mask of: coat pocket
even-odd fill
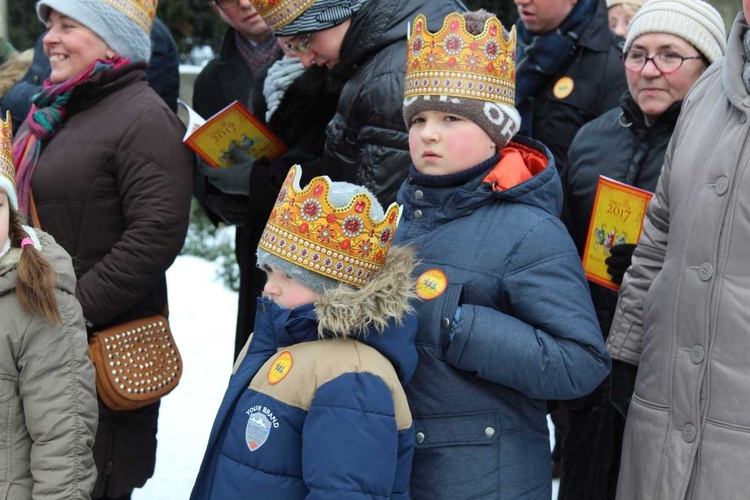
[[[13,397],[18,393],[18,378],[3,374],[0,374],[0,403],[5,403]]]

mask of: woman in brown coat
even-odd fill
[[[73,257],[77,279],[76,294],[81,303],[89,334],[124,321],[161,313],[167,302],[165,273],[182,247],[188,223],[192,173],[192,156],[182,144],[183,127],[157,94],[147,86],[145,67],[150,54],[149,30],[157,2],[151,0],[40,0],[36,9],[48,29],[43,46],[53,69],[14,143],[20,210],[28,215],[33,197],[42,227]],[[93,494],[93,498],[127,498],[154,473],[158,404],[127,412],[113,412],[100,403],[100,420],[94,451],[99,476]]]

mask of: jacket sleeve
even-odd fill
[[[673,149],[676,141],[670,143],[665,159],[665,163],[658,181],[654,195],[648,207],[641,235],[633,255],[631,265],[624,276],[614,317],[607,341],[607,347],[612,357],[638,366],[642,351],[644,303],[647,292],[662,268],[666,254],[670,221],[669,204],[669,182]]]
[[[95,325],[105,325],[132,307],[161,280],[183,246],[189,220],[193,156],[181,141],[183,131],[175,116],[166,107],[156,106],[144,113],[127,131],[116,154],[117,186],[125,222],[120,239],[105,256],[78,280],[76,294],[81,302],[85,317]]]
[[[493,308],[463,304],[455,335],[446,352],[446,360],[457,368],[474,373],[481,378],[510,387],[530,397],[538,399],[570,399],[589,394],[610,371],[610,360],[604,345],[578,255],[560,220],[548,218],[533,226],[518,244],[504,276],[501,300],[512,315]]]
[[[18,361],[20,370],[19,387],[26,423],[32,442],[30,467],[33,478],[32,497],[50,499],[89,499],[97,475],[93,457],[93,446],[98,420],[98,413],[94,370],[88,356],[87,337],[79,304],[72,296],[58,291],[56,297],[64,324],[51,325],[38,316],[33,319],[26,332]]]
[[[302,461],[303,479],[309,490],[307,500],[390,498],[395,480],[398,455],[398,433],[393,398],[389,389],[382,379],[370,373],[346,373],[319,387],[310,407],[302,432]]]

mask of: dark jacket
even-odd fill
[[[567,206],[567,225],[581,256],[586,240],[599,174],[653,192],[662,169],[665,153],[679,114],[681,102],[675,103],[650,126],[629,92],[626,92],[620,105],[582,127],[574,140],[569,152],[569,165],[563,182]],[[562,453],[559,499],[598,500],[614,499],[621,453],[624,419],[609,402],[610,382],[608,378],[590,396],[564,403],[570,412]],[[608,335],[618,298],[617,292],[589,281],[592,298],[603,335]]]
[[[121,68],[99,73],[92,82],[76,88],[68,104],[69,114],[63,126],[43,148],[32,179],[32,190],[42,225],[72,257],[77,278],[76,295],[94,331],[132,319],[161,313],[167,302],[166,271],[182,247],[188,225],[193,156],[182,143],[184,126],[147,84],[144,63],[132,63]],[[100,422],[95,445],[95,459],[100,473],[93,496],[101,496],[106,481],[108,496],[120,496],[141,485],[153,474],[158,403],[132,412],[115,413],[100,404]]]
[[[172,111],[176,111],[179,88],[179,58],[176,44],[169,30],[159,19],[155,17],[151,34],[152,51],[147,74],[149,84],[168,105]],[[48,78],[51,72],[50,64],[43,47],[43,34],[38,39],[34,48],[34,57],[31,66],[24,77],[0,99],[0,109],[11,111],[14,132],[16,131],[26,117],[31,107],[33,97],[41,91],[44,80]]]
[[[258,300],[258,313],[254,333],[246,354],[238,363],[215,420],[198,477],[191,496],[194,500],[255,498],[262,499],[326,499],[353,498],[406,499],[414,445],[414,429],[402,384],[409,382],[418,361],[414,341],[417,318],[407,311],[412,282],[413,254],[411,250],[392,248],[385,266],[367,287],[375,285],[376,289],[353,294],[347,285],[341,294],[338,289],[328,289],[317,303],[290,309],[281,308],[265,298]],[[387,325],[381,334],[375,330],[369,314],[375,315]],[[404,314],[402,323],[386,318],[385,311],[399,311]],[[276,370],[279,357],[291,361],[286,371]],[[374,306],[373,296],[386,297],[381,306]],[[321,331],[331,332],[336,338],[318,338]]]
[[[603,1],[596,0],[597,8],[592,19],[581,35],[580,41],[576,47],[574,60],[565,71],[551,78],[532,96],[533,116],[532,123],[521,123],[522,133],[542,142],[550,149],[554,156],[558,171],[563,172],[567,165],[568,150],[578,130],[586,123],[618,105],[620,97],[626,89],[625,71],[621,63],[622,41],[609,30],[605,5]],[[561,98],[555,97],[555,87],[559,79],[566,76],[573,80],[573,88],[569,95]],[[522,50],[520,43],[518,49]]]
[[[407,179],[397,197],[405,209],[394,242],[418,248],[416,276],[429,270],[443,277],[444,290],[438,297],[417,303],[419,364],[407,391],[417,438],[410,492],[414,499],[538,499],[551,497],[551,463],[545,399],[577,398],[593,390],[609,371],[610,363],[596,319],[578,255],[559,217],[563,196],[552,156],[541,144],[517,136],[497,166],[491,165],[457,187],[426,187]],[[484,179],[490,170],[501,173],[511,167],[524,169],[533,175],[530,179],[501,191]],[[451,327],[458,305],[461,309],[459,320]]]
[[[403,101],[406,55],[407,25],[420,13],[425,14],[430,30],[441,29],[444,17],[451,12],[467,10],[459,0],[369,0],[353,17],[341,47],[341,59],[332,71],[346,79],[334,118],[329,124],[323,160],[329,176],[335,180],[346,180],[365,186],[373,192],[384,206],[394,201],[398,188],[406,176],[409,163],[408,136],[403,117]]]
[[[679,115],[681,102],[675,103],[652,125],[648,127],[645,116],[627,91],[619,107],[613,109],[585,125],[576,136],[569,151],[569,166],[563,177],[563,186],[570,219],[565,221],[581,256],[585,244],[599,176],[603,175],[618,181],[653,192],[662,168],[665,152]],[[617,301],[617,293],[594,283],[590,283],[594,303],[603,333],[608,334]]]

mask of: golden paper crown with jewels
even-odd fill
[[[132,20],[148,34],[151,32],[154,17],[156,13],[158,0],[105,0],[103,1],[121,12]]]
[[[290,170],[280,191],[260,241],[259,248],[292,263],[332,279],[359,287],[363,286],[375,275],[386,260],[401,213],[401,207],[393,202],[387,209],[382,220],[374,220],[371,215],[371,208],[376,202],[367,192],[356,193],[345,206],[337,207],[330,202],[331,180],[326,176],[316,177],[302,190],[299,184],[302,173],[300,165],[294,165]]]
[[[277,31],[293,21],[314,4],[316,0],[251,0],[251,2],[260,15],[272,31]]]
[[[15,175],[15,171],[12,148],[12,122],[10,112],[7,110],[5,122],[0,118],[0,189],[6,192],[13,208],[17,210],[17,205]]]
[[[482,32],[478,35],[473,35],[467,31],[465,18],[460,13],[452,13],[445,17],[442,29],[435,33],[428,32],[425,15],[420,14],[415,18],[408,42],[406,75],[405,80],[405,98],[428,95],[451,95],[502,103],[513,106],[515,102],[515,75],[516,30],[514,25],[507,40],[503,36],[502,23],[495,17],[488,19]]]

